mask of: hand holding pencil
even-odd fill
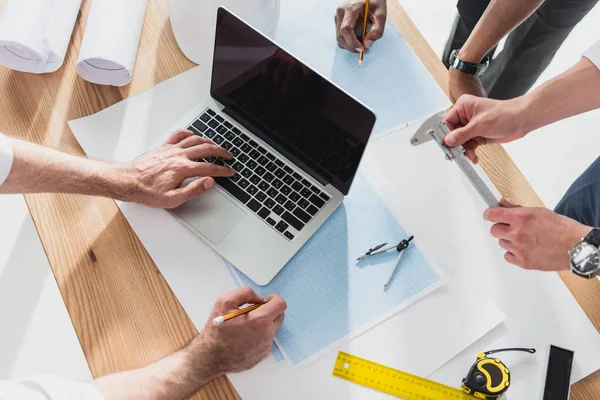
[[[219,298],[202,333],[204,346],[209,350],[210,357],[215,361],[218,374],[241,371],[250,368],[268,355],[273,343],[274,335],[283,322],[287,305],[281,297],[272,295],[265,300],[248,287],[244,287]],[[252,306],[239,310],[246,304],[252,304]]]
[[[371,45],[383,36],[387,14],[387,7],[386,0],[349,0],[339,7],[335,16],[337,43],[339,47],[359,54],[359,57],[364,57],[364,53],[368,53]],[[367,31],[369,22],[372,27]],[[361,37],[357,37],[357,29]]]

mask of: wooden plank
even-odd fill
[[[185,345],[197,332],[136,235],[112,200],[86,196],[45,194],[25,196],[28,206],[88,363],[94,377],[143,366],[155,361]],[[55,73],[36,76],[0,68],[0,87],[3,92],[3,111],[0,115],[0,131],[74,154],[84,154],[65,121],[99,111],[140,90],[140,82],[150,85],[175,75],[193,66],[179,51],[172,35],[167,16],[166,1],[150,0],[145,22],[143,42],[136,68],[136,81],[122,89],[104,87],[87,83],[76,75],[75,67],[90,1],[85,0],[78,18],[64,65]],[[227,378],[223,377],[212,382],[193,398],[199,399],[239,399],[237,393]]]
[[[524,176],[501,145],[493,145],[479,148],[477,152],[481,166],[503,196],[512,203],[530,207],[544,207],[543,203]],[[449,97],[449,83],[447,71],[433,50],[427,43],[412,21],[400,5],[397,0],[388,1],[388,14],[390,19],[409,44],[440,86]],[[599,279],[585,280],[573,275],[569,272],[559,274],[597,330],[600,330],[600,283]],[[600,370],[572,386],[571,398],[575,400],[590,399],[595,398],[600,391]]]

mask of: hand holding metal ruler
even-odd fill
[[[445,137],[451,132],[443,121],[446,114],[445,112],[439,112],[425,121],[411,139],[411,145],[416,146],[425,143],[431,140],[435,140],[442,150],[448,160],[455,162],[466,176],[489,207],[495,207],[499,206],[499,202],[493,193],[477,173],[471,163],[464,155],[464,149],[462,146],[450,147],[446,146],[444,142]]]

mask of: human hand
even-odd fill
[[[366,0],[347,0],[344,4],[338,7],[335,18],[337,43],[339,47],[357,53],[362,51],[367,52],[372,44],[383,36],[387,14],[387,7],[386,0],[371,0],[369,7],[369,21],[371,24],[371,28],[365,36],[364,44],[360,42],[356,35],[356,28],[362,29],[362,24],[365,5]]]
[[[465,94],[467,94],[479,97],[487,97],[487,94],[482,84],[479,76],[464,73],[454,68],[449,68],[449,87],[451,98],[455,101]]]
[[[195,135],[191,131],[179,130],[172,134],[166,142],[159,148],[142,155],[127,166],[125,176],[130,177],[128,181],[133,188],[132,193],[125,199],[158,208],[174,208],[191,199],[199,196],[212,188],[215,182],[211,177],[227,177],[235,175],[236,171],[226,166],[220,166],[205,162],[198,162],[194,160],[213,156],[228,159],[232,159],[232,154],[209,140]],[[185,179],[201,177],[185,186],[181,187]]]
[[[522,107],[518,99],[505,101],[494,100],[463,94],[448,113],[444,121],[452,132],[445,137],[445,144],[451,147],[462,145],[465,149],[465,155],[474,163],[478,162],[475,150],[478,146],[493,143],[507,143],[523,137],[529,132],[528,124],[521,112]]]
[[[239,372],[253,367],[267,355],[271,349],[275,333],[283,323],[284,315],[287,305],[281,297],[274,295],[269,296],[266,303],[257,309],[218,325],[211,323],[214,318],[236,310],[241,306],[247,303],[259,303],[265,300],[248,287],[244,287],[223,296],[218,299],[206,325],[200,336],[191,343],[191,350],[201,353],[197,356],[210,359],[211,368],[215,376],[233,372]]]
[[[513,206],[503,198],[500,203],[501,207],[488,208],[483,215],[486,220],[494,223],[491,228],[491,235],[499,240],[500,247],[506,250],[505,257],[506,261],[525,269],[552,271],[569,270],[569,251],[584,237],[593,229],[572,219],[560,215],[546,208],[525,208]]]

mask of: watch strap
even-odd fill
[[[600,228],[593,228],[589,234],[584,238],[584,241],[598,248],[600,248]]]
[[[471,63],[463,60],[459,57],[457,48],[451,52],[450,56],[449,61],[450,66],[464,73],[480,76],[484,74],[488,67],[491,58],[487,55],[481,63]]]

